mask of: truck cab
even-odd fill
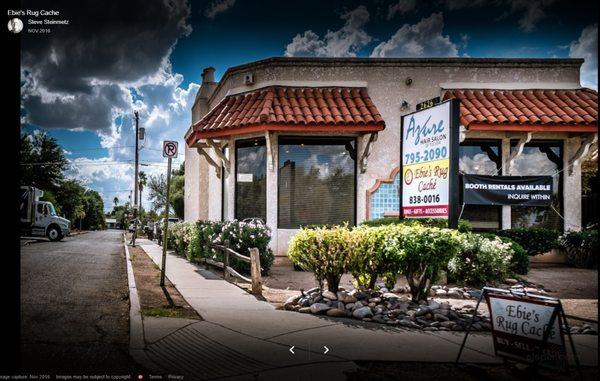
[[[43,195],[43,191],[32,187],[24,187],[21,187],[21,203],[20,207],[21,217],[21,234],[41,237],[45,236],[51,241],[59,241],[70,233],[70,220],[58,216],[52,203],[45,201],[38,201]]]

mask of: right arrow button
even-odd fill
[[[329,352],[329,348],[326,346],[322,347],[324,348],[324,354],[327,354]]]

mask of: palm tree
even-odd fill
[[[141,171],[140,170],[139,177],[139,182],[138,187],[139,185],[139,189],[140,195],[139,193],[140,201],[140,214],[141,216],[142,208],[142,192],[144,187],[147,183],[147,176],[145,172]]]
[[[113,200],[113,201],[115,208],[118,206],[119,200],[117,196],[115,196]]]
[[[79,229],[81,232],[82,228],[82,220],[85,218],[86,214],[83,205],[78,205],[75,210],[75,214],[80,220]]]

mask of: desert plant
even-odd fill
[[[558,244],[567,252],[567,263],[576,267],[594,269],[598,267],[598,234],[597,227],[594,225],[580,231],[571,231],[566,233],[559,237]]]
[[[323,288],[323,284],[326,279],[328,291],[337,292],[341,276],[348,270],[350,260],[352,253],[356,246],[356,235],[346,226],[338,226],[329,229],[325,228],[304,229],[300,229],[292,239],[289,246],[288,255],[293,263],[304,269],[313,273],[320,287]]]
[[[502,281],[510,274],[510,264],[513,253],[511,242],[504,242],[498,237],[491,239],[486,238],[479,234],[466,233],[459,236],[460,245],[459,250],[454,257],[449,260],[448,267],[449,274],[460,283],[476,286],[480,286]]]
[[[504,243],[509,243],[512,253],[509,269],[516,274],[524,275],[528,273],[530,264],[528,252],[518,243],[510,238],[502,236],[498,236],[493,233],[478,233],[482,236],[488,239],[494,239],[498,238]]]

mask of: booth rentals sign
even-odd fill
[[[402,216],[409,218],[414,217],[448,218],[451,201],[450,191],[452,179],[458,175],[452,170],[451,159],[454,140],[458,140],[456,131],[454,131],[452,109],[453,104],[451,100],[423,110],[402,117],[402,141],[401,148],[402,178]]]
[[[467,175],[466,173],[463,177],[463,199],[465,204],[488,205],[511,205],[534,206],[547,206],[551,204],[553,191],[553,180],[551,176],[499,176]]]

